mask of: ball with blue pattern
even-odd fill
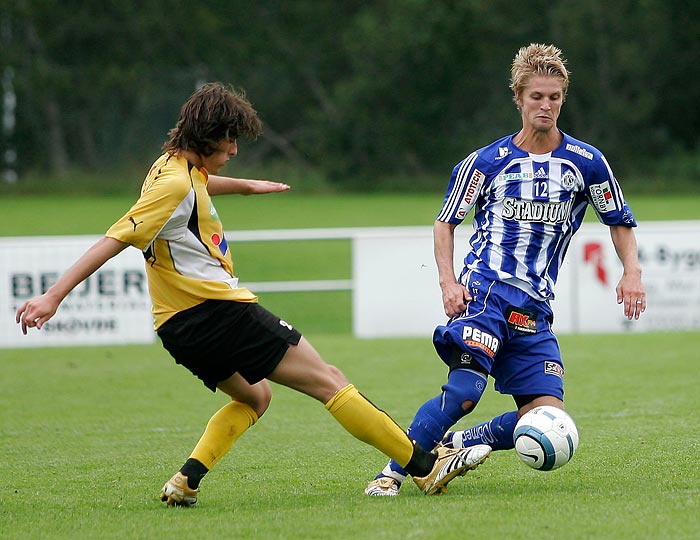
[[[571,416],[561,409],[551,406],[540,406],[529,411],[520,418],[516,425],[513,438],[516,452],[521,461],[533,469],[548,471],[558,469],[570,461],[578,447],[579,439],[577,428]]]

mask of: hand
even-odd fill
[[[442,293],[444,310],[446,315],[451,318],[465,311],[467,303],[473,299],[467,288],[456,282],[442,286]]]
[[[49,320],[56,312],[58,308],[59,302],[50,297],[46,294],[32,299],[26,302],[17,310],[16,317],[16,322],[21,325],[22,333],[27,335],[27,328],[36,327],[39,331],[45,322]]]
[[[267,180],[250,180],[250,191],[246,194],[260,194],[280,192],[286,191],[290,189],[290,186],[287,184],[279,182]]]
[[[640,276],[624,275],[616,287],[617,301],[618,304],[623,304],[623,312],[625,317],[629,320],[633,319],[638,320],[640,316],[646,309],[646,297],[644,288]]]

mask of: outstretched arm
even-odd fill
[[[27,334],[27,328],[35,327],[40,330],[42,325],[54,315],[63,299],[80,283],[102,266],[105,262],[125,249],[129,245],[109,237],[103,237],[87,250],[45,293],[26,302],[16,312],[16,322],[20,324],[23,334]]]
[[[641,277],[642,271],[638,259],[638,253],[636,239],[633,228],[625,226],[610,226],[611,237],[618,256],[623,265],[623,274],[616,288],[618,304],[623,304],[624,315],[629,319],[638,319],[646,308],[646,296]]]
[[[231,194],[237,194],[246,195],[272,193],[285,191],[290,189],[290,186],[284,183],[267,180],[260,180],[236,178],[214,175],[209,175],[207,186],[207,190],[210,195]]]
[[[466,305],[472,298],[468,290],[456,280],[454,269],[454,232],[456,225],[436,220],[434,224],[434,253],[439,275],[439,282],[442,292],[444,311],[448,317],[452,317],[466,310]]]

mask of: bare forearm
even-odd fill
[[[615,226],[610,228],[611,238],[617,254],[623,265],[624,273],[630,275],[636,275],[641,276],[641,267],[638,258],[638,251],[636,239],[633,228],[622,226]]]
[[[35,327],[39,329],[55,314],[61,302],[75,287],[99,268],[108,260],[122,251],[128,245],[110,237],[103,237],[84,253],[44,294],[27,301],[16,311],[16,322],[21,324],[21,331],[26,334],[28,328]]]
[[[454,271],[454,226],[445,222],[435,221],[433,234],[434,238],[434,254],[439,276],[439,282],[441,286],[457,283]]]
[[[274,181],[236,178],[214,175],[209,175],[207,185],[207,191],[211,196],[227,194],[234,194],[245,195],[271,193],[285,191],[291,188],[289,185]]]
[[[106,262],[127,247],[128,245],[110,237],[104,237],[91,246],[48,290],[46,294],[60,301],[74,288],[98,269]]]

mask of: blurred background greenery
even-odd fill
[[[556,43],[568,58],[572,84],[560,121],[561,129],[602,149],[628,193],[700,192],[700,70],[700,3],[683,0],[558,0],[513,2],[509,0],[384,0],[366,1],[184,0],[3,0],[0,4],[0,74],[2,78],[1,194],[70,193],[135,193],[177,117],[180,105],[202,82],[220,80],[245,90],[265,122],[265,133],[256,143],[241,143],[240,154],[229,174],[283,179],[305,192],[443,191],[453,165],[472,150],[519,128],[519,118],[508,87],[511,61],[518,48],[531,42]]]

